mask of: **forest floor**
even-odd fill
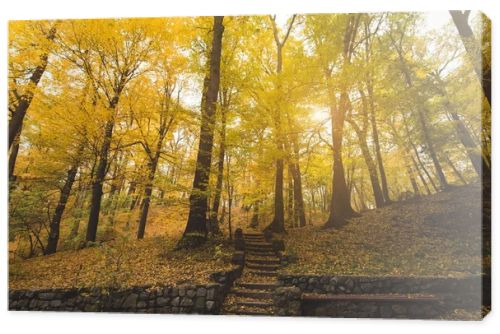
[[[480,274],[482,262],[481,249],[481,189],[478,184],[459,187],[454,187],[447,191],[415,199],[395,203],[382,208],[363,212],[361,217],[352,219],[341,228],[324,230],[320,224],[301,228],[289,229],[285,239],[287,251],[295,261],[282,270],[289,273],[343,275],[408,276],[459,277]]]
[[[363,212],[361,217],[352,219],[343,228],[326,230],[322,228],[323,221],[301,228],[289,229],[285,238],[287,253],[296,260],[282,270],[288,273],[337,275],[362,275],[445,276],[458,277],[481,273],[480,188],[477,184],[455,188],[434,195],[392,204],[383,208]],[[117,213],[112,227],[104,218],[98,236],[100,241],[105,241],[90,247],[76,250],[63,236],[69,234],[69,228],[63,231],[62,250],[51,256],[40,256],[24,260],[14,256],[9,262],[9,285],[11,289],[28,289],[112,286],[154,285],[188,282],[200,283],[209,281],[211,272],[231,269],[230,259],[233,248],[227,240],[214,240],[202,248],[192,251],[174,251],[175,245],[182,233],[187,213],[187,207],[156,206],[151,211],[145,240],[135,240],[136,213]],[[239,219],[233,228],[245,226],[245,213],[238,213]]]
[[[176,243],[181,237],[187,213],[187,207],[177,206],[172,211],[172,207],[156,206],[151,210],[144,240],[135,240],[138,211],[131,214],[124,212],[116,214],[112,227],[108,221],[109,216],[104,218],[98,231],[98,244],[82,249],[74,249],[84,236],[84,228],[76,239],[68,240],[69,228],[64,228],[61,243],[61,250],[50,256],[39,256],[24,260],[18,257],[11,257],[9,264],[9,288],[14,289],[33,289],[87,287],[120,287],[171,284],[180,284],[184,282],[207,283],[211,273],[232,268],[230,263],[233,248],[227,240],[212,240],[204,246],[195,250],[175,250]],[[12,251],[14,247],[10,245]]]
[[[180,250],[174,251],[175,244],[172,239],[165,237],[155,237],[141,240],[116,240],[99,245],[75,251],[64,251],[48,256],[42,256],[24,260],[11,261],[9,271],[9,289],[33,289],[87,287],[118,287],[156,285],[181,284],[187,282],[196,284],[208,282],[211,273],[232,268],[230,262],[232,251],[230,246],[220,242],[210,242],[203,247],[193,251]]]

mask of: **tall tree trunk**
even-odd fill
[[[419,109],[418,112],[418,116],[420,123],[424,141],[426,143],[428,152],[434,165],[435,170],[439,181],[441,190],[448,188],[448,183],[445,176],[441,165],[437,157],[434,147],[433,141],[431,137],[425,117],[426,111]]]
[[[114,116],[106,122],[103,143],[99,155],[99,160],[93,181],[92,188],[91,206],[87,228],[86,241],[96,242],[97,230],[101,206],[101,202],[103,193],[103,186],[108,164],[108,156],[112,138],[113,131],[115,123]],[[112,100],[115,101],[110,108],[110,112],[114,114],[116,105],[118,102],[118,96]]]
[[[481,42],[477,40],[468,22],[470,11],[461,12],[463,11],[450,10],[450,14],[458,31],[473,67],[476,74],[481,84],[485,96],[491,107],[491,65],[488,60],[491,59],[490,49],[483,53]],[[488,19],[483,16],[483,19]]]
[[[332,105],[331,106],[333,157],[333,169],[332,192],[329,217],[324,227],[339,227],[343,225],[346,219],[356,214],[355,213],[351,206],[349,193],[347,187],[342,157],[342,145],[345,114],[347,109],[347,92],[342,92],[338,109]]]
[[[20,145],[20,135],[21,131],[19,131],[19,132],[14,140],[9,157],[9,181],[15,181],[15,174],[14,176],[15,167]]]
[[[466,185],[467,183],[467,182],[462,175],[458,170],[453,163],[449,158],[448,156],[445,156],[445,160],[449,166],[450,166],[454,173],[461,182],[462,184]]]
[[[288,165],[288,187],[287,192],[288,190],[287,199],[287,206],[288,222],[291,227],[295,227],[296,225],[296,218],[294,210],[294,191],[293,172],[293,168],[294,168],[289,162]]]
[[[316,215],[316,203],[315,192],[314,188],[312,188],[310,189],[311,199],[310,210],[312,214],[311,215],[310,222],[312,225],[312,217]]]
[[[87,185],[83,183],[81,179],[79,182],[77,196],[76,194],[75,206],[77,209],[77,213],[75,217],[75,221],[72,227],[68,236],[68,239],[73,239],[78,236],[80,225],[80,221],[84,215],[85,201],[86,203]]]
[[[417,149],[414,147],[415,156],[419,166],[424,172],[427,178],[431,184],[434,190],[434,191],[438,192],[439,190],[439,189],[436,184],[433,180],[433,178],[431,174],[426,167],[424,163],[421,159]]]
[[[379,183],[376,165],[370,153],[370,151],[366,142],[366,137],[362,136],[364,135],[360,133],[358,128],[358,138],[360,147],[369,173],[370,179],[372,186],[376,207],[378,208],[382,207],[385,203],[383,194]]]
[[[302,227],[306,225],[305,211],[304,204],[302,185],[302,178],[300,170],[300,166],[299,159],[300,161],[299,146],[298,139],[296,134],[292,134],[289,146],[292,145],[287,150],[289,153],[289,165],[290,163],[289,171],[292,176],[293,180],[293,220],[294,226]],[[292,121],[289,114],[287,113],[288,119],[289,131],[293,132]]]
[[[358,138],[358,142],[368,170],[372,186],[376,207],[378,208],[382,207],[385,203],[384,196],[382,191],[380,185],[378,177],[377,167],[371,155],[367,142],[367,135],[369,123],[368,106],[367,100],[365,95],[363,91],[359,90],[361,96],[362,104],[360,115],[362,126],[358,125],[357,122],[352,119],[352,116],[349,116],[348,120],[352,127],[356,133]]]
[[[482,157],[476,144],[472,138],[469,132],[460,118],[457,113],[452,111],[450,114],[454,122],[455,127],[458,138],[466,149],[467,154],[470,160],[473,167],[478,175],[481,176],[482,166]]]
[[[338,227],[342,226],[347,218],[357,215],[352,208],[350,201],[350,193],[347,188],[342,157],[342,148],[343,134],[345,115],[348,109],[348,90],[347,83],[344,83],[340,91],[340,101],[338,106],[336,106],[335,96],[332,87],[328,87],[330,98],[330,105],[332,128],[333,166],[332,192],[329,217],[324,227]],[[352,54],[354,50],[354,42],[360,20],[360,14],[349,14],[347,23],[343,38],[343,62],[344,60],[342,75],[344,82],[347,78],[345,70],[350,63]]]
[[[57,249],[57,245],[59,240],[61,219],[65,209],[67,201],[70,195],[71,189],[75,180],[79,164],[75,162],[70,168],[67,173],[67,177],[64,185],[61,191],[58,203],[57,205],[49,227],[49,231],[47,245],[44,250],[44,255],[49,255],[55,253]]]
[[[148,165],[149,167],[148,179],[145,187],[141,211],[137,235],[138,240],[144,238],[146,224],[149,211],[154,180],[157,167],[161,152],[162,140],[159,139],[155,155]]]
[[[254,228],[258,227],[259,223],[259,214],[260,200],[255,200],[253,204],[253,211],[251,219],[250,227],[253,228]]]
[[[432,194],[431,193],[431,191],[423,175],[420,170],[419,165],[413,156],[413,155],[410,154],[415,170],[416,170],[419,177],[419,178],[424,186],[428,195]],[[435,185],[427,172],[427,171],[424,166],[423,168],[426,173],[435,191],[437,191],[437,189]],[[420,160],[419,161],[421,166],[423,166]]]
[[[213,204],[211,212],[210,222],[211,232],[214,234],[220,234],[220,231],[218,219],[218,213],[219,209],[222,190],[223,176],[224,169],[225,149],[226,125],[226,113],[225,108],[221,108],[221,119],[220,142],[218,159],[217,168],[217,176],[215,192],[214,197]]]
[[[362,211],[367,210],[367,208],[364,195],[363,189],[360,190],[356,184],[357,183],[353,183],[353,186],[358,195],[359,200],[360,204],[360,210]]]
[[[470,161],[478,176],[481,176],[482,168],[482,159],[484,159],[481,154],[480,151],[471,135],[449,99],[444,89],[445,88],[441,89],[441,94],[445,99],[445,105],[452,120],[454,125],[457,136],[460,141],[465,148]]]
[[[278,158],[276,161],[275,189],[274,208],[274,217],[272,223],[265,228],[274,232],[281,233],[285,232],[285,228],[284,221],[285,221],[284,214],[283,184],[284,178],[284,163],[283,158]],[[277,148],[279,153],[283,151],[283,145],[280,143],[278,143]]]
[[[274,207],[274,217],[272,222],[264,229],[266,230],[278,233],[285,233],[284,203],[283,199],[284,177],[284,163],[283,159],[284,151],[284,141],[281,124],[281,111],[279,105],[280,101],[279,100],[275,112],[275,126],[277,151],[279,156],[276,160],[275,192]],[[278,84],[276,88],[277,92],[281,95],[281,89],[280,76],[283,64],[282,53],[283,48],[288,38],[294,23],[296,17],[294,14],[283,39],[284,40],[280,40],[276,23],[276,17],[271,17],[271,22],[273,30],[273,34],[277,50],[277,62],[276,73],[278,77]]]
[[[298,227],[304,227],[306,224],[306,219],[305,215],[304,202],[302,190],[302,184],[300,168],[298,163],[295,163],[292,172],[294,176],[294,180],[293,184],[294,190],[294,214],[296,222],[298,225]]]
[[[164,140],[173,122],[174,117],[170,117],[167,121],[168,104],[167,102],[167,107],[163,107],[160,110],[160,126],[158,132],[158,140],[157,138],[154,154],[151,151],[148,145],[145,145],[149,160],[148,164],[149,170],[148,177],[144,193],[144,197],[141,208],[141,212],[137,235],[138,240],[144,238],[146,224],[149,211],[154,180],[157,168],[161,155]],[[164,90],[168,93],[168,88]],[[168,101],[169,96],[165,96]]]
[[[17,98],[17,104],[12,113],[11,118],[9,121],[9,149],[12,148],[15,138],[20,135],[24,119],[31,103],[34,95],[33,89],[27,89],[25,93],[21,95]],[[40,58],[40,63],[35,68],[29,79],[30,85],[36,87],[38,84],[46,69],[48,62],[48,53],[43,53]],[[49,31],[45,38],[51,42],[55,37],[56,29],[54,25]]]
[[[391,201],[389,194],[388,184],[382,157],[380,146],[376,116],[373,88],[371,80],[368,80],[368,97],[370,108],[370,119],[372,127],[372,133],[374,144],[376,156],[377,163],[380,175],[380,179],[382,188],[382,192],[384,197],[384,204],[390,203]]]
[[[428,194],[430,194],[430,191],[424,178],[421,173],[420,169],[422,169],[426,175],[433,188],[437,193],[438,189],[427,169],[421,159],[419,155],[418,150],[416,146],[412,140],[410,134],[411,133],[406,119],[403,115],[403,121],[404,127],[406,131],[406,136],[408,140],[407,142],[413,151],[415,157],[412,156],[412,160],[422,182],[427,190]],[[417,161],[414,160],[416,156]]]
[[[84,150],[84,145],[80,144],[78,148],[75,156],[75,160],[69,169],[67,173],[67,177],[63,186],[61,190],[59,200],[55,210],[54,214],[50,223],[48,237],[47,245],[44,250],[44,254],[47,255],[52,254],[56,252],[59,239],[60,231],[60,225],[64,211],[74,183],[80,163],[81,156]]]
[[[229,240],[232,240],[232,207],[233,199],[234,187],[232,186],[230,176],[229,178],[230,172],[230,163],[231,161],[230,156],[226,157],[227,161],[226,165],[227,169],[227,175],[226,188],[228,199],[228,228]]]
[[[413,170],[411,165],[408,160],[406,165],[407,173],[414,192],[415,196],[419,196],[420,195],[420,191],[419,190],[418,185],[415,179]]]
[[[127,192],[127,198],[130,199],[130,205],[129,210],[131,211],[133,210],[133,206],[135,201],[135,197],[134,196],[136,191],[137,185],[137,181],[135,180],[131,180],[130,183],[129,188]]]
[[[422,139],[426,146],[429,155],[434,165],[435,169],[440,185],[441,190],[447,189],[448,184],[439,161],[436,154],[425,115],[428,114],[428,110],[425,108],[424,101],[417,95],[418,100],[417,103],[417,115],[418,121],[421,127]],[[398,55],[402,71],[406,84],[409,89],[412,89],[414,86],[411,73],[409,68],[404,57],[401,49],[396,48]]]
[[[209,72],[205,78],[202,101],[200,138],[192,190],[189,200],[190,204],[189,216],[183,236],[179,243],[178,247],[197,247],[206,241],[207,235],[207,222],[208,196],[207,192],[208,188],[212,156],[214,130],[215,122],[215,113],[220,81],[220,69],[222,45],[222,38],[224,29],[223,22],[223,16],[215,16],[213,26],[213,37],[209,62]]]

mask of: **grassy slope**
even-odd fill
[[[383,208],[364,212],[362,217],[353,219],[345,226],[337,230],[325,230],[318,226],[308,226],[303,228],[289,230],[289,234],[285,237],[288,253],[297,256],[297,261],[284,269],[285,272],[319,274],[382,275],[434,276],[461,276],[481,273],[481,233],[480,187],[475,185],[454,188],[449,191],[413,200],[393,204]]]

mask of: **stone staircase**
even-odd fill
[[[270,316],[275,314],[275,308],[273,304],[273,291],[278,287],[277,276],[277,270],[280,266],[280,260],[274,251],[271,243],[266,242],[264,235],[261,233],[244,233],[243,236],[245,243],[245,264],[242,276],[236,280],[232,289],[226,297],[221,314],[258,315],[266,315]]]

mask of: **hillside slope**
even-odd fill
[[[287,250],[296,261],[283,270],[294,273],[327,274],[428,276],[462,276],[481,273],[481,189],[478,184],[459,187],[455,187],[447,191],[416,199],[395,203],[386,207],[364,212],[361,217],[353,219],[343,227],[337,230],[325,230],[320,226],[310,226],[290,230],[285,239]]]

